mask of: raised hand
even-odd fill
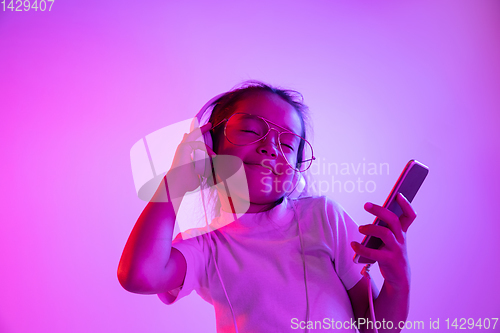
[[[205,152],[212,156],[216,155],[210,147],[206,145],[201,141],[196,141],[199,137],[209,131],[212,127],[211,123],[208,123],[199,128],[196,128],[189,133],[184,134],[184,136],[181,142],[178,146],[170,169],[167,173],[167,181],[170,191],[176,191],[175,196],[183,195],[184,193],[195,190],[199,185],[199,175],[195,169],[195,164],[192,158],[192,155],[195,150],[200,150]],[[174,192],[169,195],[174,196]]]

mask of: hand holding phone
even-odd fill
[[[426,177],[429,170],[427,166],[415,160],[411,160],[407,164],[386,200],[383,206],[393,213],[399,218],[403,213],[403,211],[398,203],[396,199],[398,193],[400,193],[411,203]],[[366,235],[361,244],[371,249],[379,249],[383,244],[382,239],[372,236]],[[374,263],[374,260],[355,254],[354,259],[354,263]],[[373,223],[374,225],[378,225],[388,227],[387,223],[377,217]]]

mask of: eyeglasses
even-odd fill
[[[296,171],[303,172],[311,167],[312,161],[316,159],[313,155],[313,150],[312,146],[307,140],[296,134],[287,130],[279,131],[275,128],[271,128],[270,123],[275,127],[284,128],[262,117],[245,113],[234,113],[234,114],[218,123],[217,125],[213,126],[211,130],[223,123],[226,122],[224,129],[224,134],[228,141],[234,145],[243,146],[252,144],[265,138],[272,129],[278,131],[278,136],[279,148],[289,166]]]

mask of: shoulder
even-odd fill
[[[200,253],[206,250],[206,244],[207,228],[193,228],[178,233],[172,241],[172,247],[176,248],[180,251],[186,256],[186,252]]]

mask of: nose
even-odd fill
[[[277,157],[279,153],[278,144],[278,138],[279,132],[276,130],[272,129],[271,129],[264,138],[260,141],[260,145],[258,147],[258,152],[262,154],[270,155],[271,157],[276,158]],[[277,133],[273,133],[273,130],[276,132]]]

